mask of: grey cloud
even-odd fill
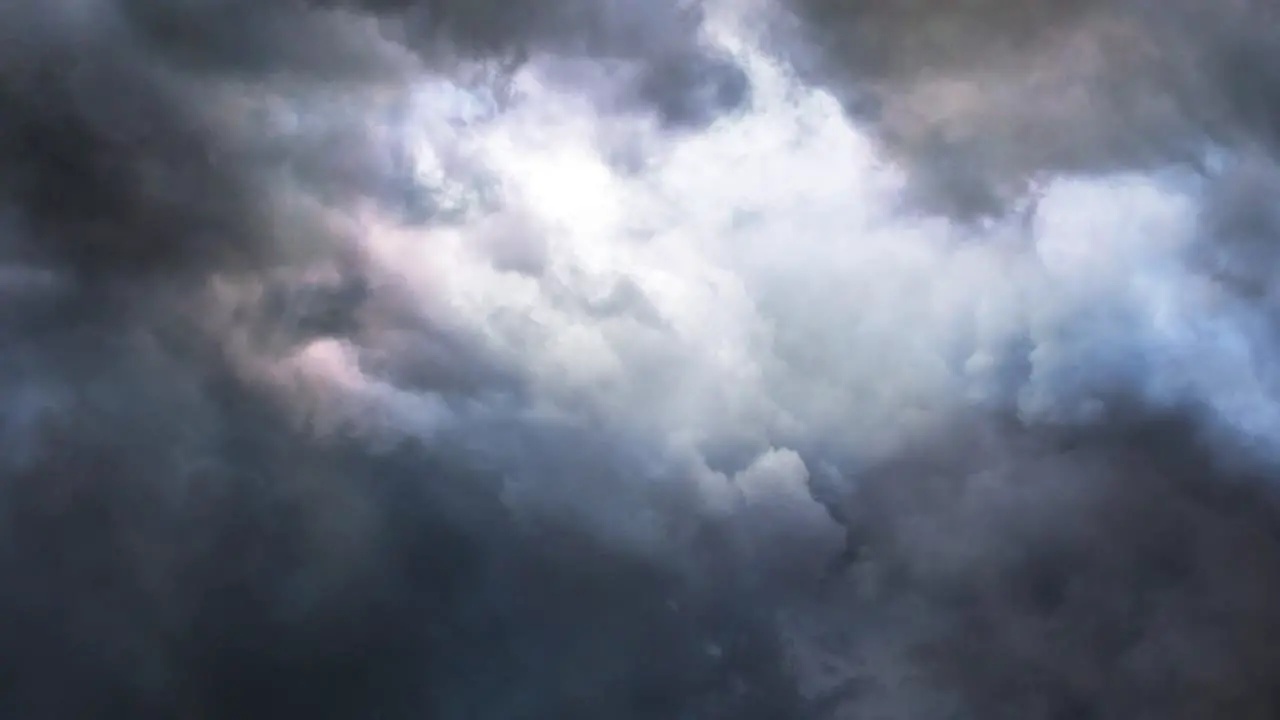
[[[639,384],[619,402],[591,404],[596,385],[554,396],[524,348],[495,348],[486,333],[414,294],[420,281],[355,240],[366,201],[401,220],[418,200],[399,147],[378,135],[393,114],[383,93],[411,73],[464,74],[457,63],[534,61],[543,53],[592,65],[564,85],[588,95],[603,114],[642,108],[686,136],[753,98],[741,69],[699,44],[699,14],[681,3],[301,2],[18,2],[0,6],[0,663],[0,716],[28,719],[77,717],[812,718],[879,713],[888,717],[1270,717],[1275,710],[1278,550],[1270,467],[1208,430],[1201,407],[1159,416],[1134,389],[1132,416],[1090,418],[1073,426],[1004,416],[1011,408],[948,414],[866,466],[846,433],[810,438],[802,421],[792,422],[796,450],[769,446],[770,431],[733,427],[708,439],[702,456],[651,435],[691,429],[652,410],[667,390]],[[1127,107],[1072,104],[1046,122],[1035,105],[1007,118],[991,110],[1046,96],[1041,86],[964,84],[1048,66],[1041,44],[1063,49],[1139,6],[1037,4],[1017,12],[936,17],[959,38],[910,40],[927,10],[885,14],[854,80],[884,86],[882,138],[923,169],[948,157],[963,180],[1096,167],[1090,153],[1126,138]],[[466,238],[486,269],[547,291],[574,321],[634,325],[675,344],[676,330],[647,288],[621,279],[593,303],[558,283],[556,232],[513,208]],[[1269,166],[1217,186],[1205,232],[1235,239],[1221,277],[1247,299],[1271,234]],[[676,349],[630,365],[681,397],[752,380],[708,371],[677,387],[666,364],[687,359]],[[804,315],[815,334],[842,287],[828,274],[786,319]],[[886,119],[955,92],[959,110],[919,129]],[[1265,102],[1246,122],[1223,110],[1205,122],[1260,138]],[[350,394],[307,384],[308,360],[355,386]],[[458,222],[424,213],[406,222],[419,241]],[[1057,148],[1022,141],[1024,131],[1072,126]],[[634,87],[601,84],[610,62],[629,64]],[[1211,110],[1244,106],[1248,80],[1224,91]],[[1107,376],[1106,358],[1080,351],[1081,372]],[[943,153],[925,142],[934,130],[964,131]],[[995,31],[1028,40],[996,51],[986,42]],[[868,402],[866,427],[898,423]],[[485,320],[525,320],[516,304]],[[1089,105],[1099,124],[1071,125]],[[933,72],[960,85],[922,83]]]
[[[1268,717],[1276,702],[1270,683],[1278,660],[1267,639],[1279,618],[1261,602],[1278,580],[1275,506],[1248,472],[1224,472],[1185,417],[1116,419],[1081,431],[996,428],[982,421],[914,447],[911,453],[861,474],[850,521],[855,551],[833,588],[829,622],[846,629],[846,675],[860,678],[859,690],[845,698],[842,718],[877,712],[893,717],[937,716],[1066,718],[1155,717]]]
[[[1116,2],[987,2],[941,5],[897,0],[836,2],[799,0],[785,5],[799,16],[795,57],[803,69],[835,87],[854,114],[871,122],[888,145],[919,174],[919,189],[926,204],[963,216],[997,213],[1046,174],[1100,172],[1171,165],[1200,166],[1207,143],[1252,150],[1275,143],[1269,109],[1275,94],[1273,8],[1267,3],[1248,2],[1231,4]]]
[[[647,60],[689,50],[694,24],[648,2],[606,10],[597,3],[524,12],[472,5],[321,7],[300,3],[68,3],[9,3],[0,12],[0,204],[5,207],[2,361],[4,466],[0,474],[0,568],[4,639],[0,646],[0,712],[12,718],[354,716],[653,717],[701,702],[719,717],[757,711],[752,691],[742,694],[703,650],[712,640],[749,659],[737,677],[778,675],[778,666],[749,663],[759,629],[721,611],[740,603],[671,579],[670,572],[581,540],[555,539],[556,527],[521,529],[500,500],[500,483],[472,464],[412,445],[372,447],[360,437],[317,433],[246,373],[235,347],[246,336],[255,354],[273,359],[319,336],[404,335],[377,371],[411,388],[459,394],[495,392],[519,379],[405,308],[385,279],[343,253],[346,237],[322,217],[400,184],[395,163],[376,157],[364,116],[325,112],[327,98],[366,98],[411,65],[406,48],[448,69],[451,58],[555,50]],[[276,131],[268,112],[280,104],[330,123]],[[498,260],[532,270],[540,263],[535,249]],[[578,24],[578,9],[597,14],[595,25]]]

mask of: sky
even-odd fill
[[[14,0],[0,7],[0,717],[22,718],[464,718],[1048,720],[1270,718],[1280,711],[1280,541],[1276,265],[1280,51],[1274,3],[1123,0],[937,3],[908,0],[482,0]]]

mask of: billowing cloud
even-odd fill
[[[889,0],[797,0],[782,11],[793,20],[776,41],[814,78],[835,89],[853,114],[869,123],[900,160],[917,172],[916,195],[930,206],[968,215],[990,215],[1049,174],[1177,167],[1202,168],[1215,146],[1251,151],[1275,147],[1270,105],[1275,94],[1273,7],[1264,1],[1212,5],[1194,2],[1065,2],[1047,0],[1015,4],[1000,1],[944,4]]]
[[[828,5],[561,0],[515,7],[481,2],[184,2],[60,0],[0,7],[0,569],[0,714],[16,717],[442,717],[446,718],[1267,717],[1274,712],[1277,545],[1270,479],[1279,448],[1269,199],[1277,177],[1264,122],[1268,43],[1260,6],[1241,2],[1211,13],[1179,4],[1157,18],[1143,3],[971,5],[945,11],[905,2]]]

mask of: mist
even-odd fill
[[[1276,255],[1276,8],[1261,2],[918,3],[907,0],[553,0],[536,4],[410,0],[11,0],[0,11],[0,716],[10,718],[995,719],[1273,718],[1280,709],[1280,547]]]

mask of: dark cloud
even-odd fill
[[[1227,471],[1185,416],[1120,418],[1083,430],[995,427],[983,421],[914,447],[909,454],[862,474],[848,521],[855,550],[834,589],[829,622],[848,631],[847,654],[863,688],[845,703],[850,717],[885,712],[894,717],[1110,718],[1115,717],[1269,717],[1277,706],[1272,681],[1280,660],[1270,646],[1280,618],[1265,602],[1280,581],[1280,550],[1275,499],[1250,471]]]
[[[750,83],[744,71],[729,59],[707,54],[700,56],[669,56],[647,70],[640,86],[640,97],[653,104],[665,124],[675,127],[702,127],[718,117],[744,106],[750,100]]]
[[[344,208],[368,197],[391,204],[399,167],[378,157],[366,115],[330,107],[311,125],[301,114],[331,99],[366,97],[410,67],[412,53],[436,64],[545,51],[618,57],[679,71],[684,58],[703,65],[693,37],[698,22],[664,4],[557,3],[519,8],[472,3],[122,2],[9,3],[0,12],[0,205],[4,207],[3,372],[0,573],[5,638],[0,645],[0,712],[10,717],[534,717],[664,717],[700,703],[721,717],[755,712],[754,690],[738,690],[704,648],[717,641],[747,688],[776,682],[777,665],[759,663],[755,621],[733,619],[712,586],[694,593],[668,570],[538,528],[520,529],[501,502],[496,479],[415,448],[376,451],[355,438],[319,436],[237,367],[231,343],[243,329],[256,353],[272,358],[317,336],[356,337],[390,323],[435,339],[409,347],[384,370],[412,386],[459,392],[511,382],[443,331],[399,312],[393,291],[373,290],[368,269],[311,207]],[[693,80],[668,93],[654,70],[642,96],[686,124],[695,108],[676,95],[698,91]],[[248,289],[243,301],[226,308],[215,292],[220,281]],[[277,119],[271,110],[283,104],[295,115]]]
[[[744,91],[741,77],[699,48],[696,17],[665,4],[566,2],[515,10],[476,4],[355,4],[195,2],[177,4],[132,0],[112,4],[18,3],[5,10],[7,28],[25,28],[5,49],[3,96],[7,195],[37,232],[58,238],[41,243],[87,266],[123,265],[140,270],[159,263],[259,262],[281,243],[263,236],[274,197],[268,185],[281,170],[303,174],[311,181],[365,188],[376,184],[381,168],[367,166],[368,129],[358,115],[343,125],[341,117],[280,143],[267,132],[266,101],[282,92],[297,103],[325,90],[313,85],[290,90],[289,81],[362,81],[371,86],[411,70],[410,51],[446,63],[460,54],[482,58],[544,51],[589,57],[614,56],[649,67],[635,93],[672,124],[689,124],[714,109],[740,104]]]
[[[1203,431],[1204,410],[1161,415],[1147,409],[1070,428],[982,416],[952,418],[874,467],[835,467],[818,492],[831,518],[803,495],[770,494],[773,481],[801,476],[814,458],[777,452],[743,470],[756,438],[732,446],[734,492],[757,492],[740,512],[706,513],[689,490],[651,479],[649,449],[623,430],[557,425],[556,418],[504,423],[493,408],[527,401],[531,371],[412,299],[408,281],[369,258],[348,221],[368,202],[430,228],[434,201],[405,188],[408,160],[378,137],[378,122],[397,112],[382,92],[412,73],[461,74],[458,63],[489,62],[503,69],[541,54],[631,65],[620,90],[593,79],[582,88],[602,112],[648,111],[667,128],[691,133],[752,99],[746,74],[697,38],[702,17],[683,2],[212,2],[21,0],[0,5],[0,709],[11,718],[720,718],[773,720],[852,716],[993,718],[1270,718],[1276,711],[1280,520],[1263,465]],[[1127,90],[1083,127],[1075,99],[1048,125],[1036,105],[1007,117],[990,110],[1049,96],[1039,86],[993,101],[992,87],[963,85],[1050,64],[1043,50],[1122,31],[1139,6],[1037,4],[1007,15],[992,8],[935,17],[942,35],[916,33],[929,11],[864,10],[882,20],[857,44],[855,84],[878,89],[883,138],[922,168],[949,156],[966,173],[1017,180],[1037,169],[1088,169],[1147,112]],[[392,401],[359,418],[358,394],[334,400],[292,374],[297,350],[321,339],[384,350],[355,364],[396,389],[436,394],[458,422],[438,434],[378,431]],[[1220,277],[1248,299],[1274,218],[1239,211],[1264,205],[1272,181],[1266,169],[1223,183],[1205,227],[1239,240]],[[1214,89],[1205,126],[1267,144],[1268,105],[1248,88],[1269,88],[1264,62],[1250,79]],[[553,262],[543,232],[514,213],[479,242],[497,270],[533,280]],[[599,299],[567,298],[593,319],[671,332],[663,312],[641,286],[621,280]],[[917,129],[891,119],[954,91],[963,109]],[[1204,77],[1269,57],[1261,28]],[[524,469],[552,478],[545,502],[512,500]],[[655,514],[658,542],[635,542],[628,523]],[[1159,129],[1123,163],[1141,165],[1149,149],[1180,135]],[[1055,147],[1024,141],[1027,133],[1071,127]],[[934,132],[962,131],[963,142],[926,145]],[[831,546],[832,519],[848,532],[848,548]],[[1227,24],[1206,28],[1224,35],[1194,48],[1227,47]],[[556,492],[587,498],[566,511]],[[964,87],[924,84],[926,74]],[[1170,38],[1190,26],[1170,19]]]
[[[852,113],[871,122],[887,145],[918,172],[921,197],[929,206],[962,216],[996,213],[1038,180],[1053,173],[1100,173],[1171,165],[1200,166],[1208,143],[1250,152],[1274,146],[1275,51],[1274,6],[1265,2],[1204,4],[1192,2],[1152,3],[1138,1],[917,3],[909,0],[798,0],[785,5],[800,19],[790,43],[800,68],[838,89]]]

